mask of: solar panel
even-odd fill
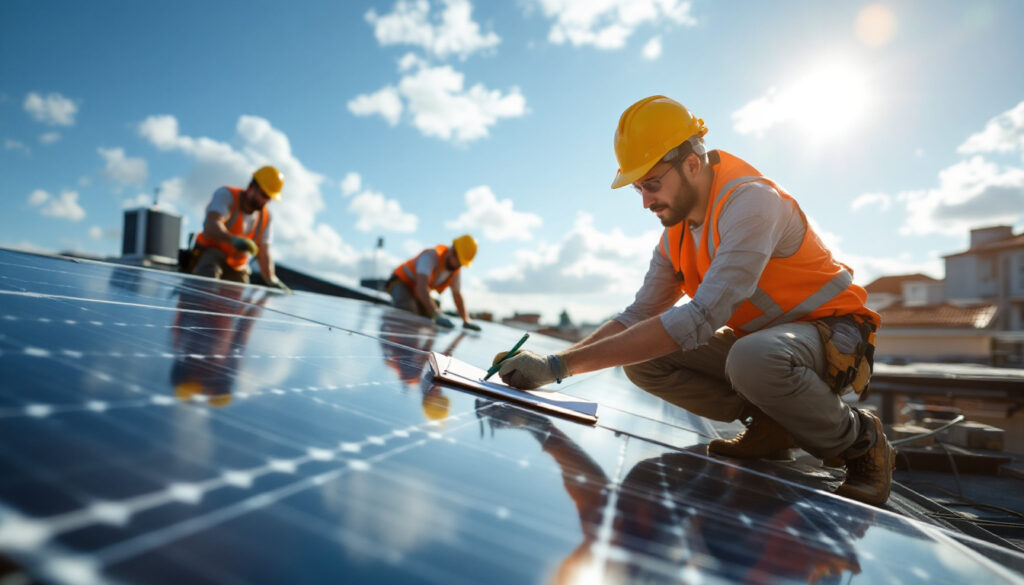
[[[559,386],[560,392],[601,402],[600,423],[590,427],[431,383],[428,351],[441,351],[482,366],[519,337],[519,332],[485,322],[483,332],[439,331],[424,319],[371,303],[301,293],[291,295],[164,272],[0,251],[0,583],[268,583],[357,582],[434,583],[744,583],[748,582],[891,583],[1020,583],[1024,572],[1024,556],[826,493],[824,476],[803,476],[771,463],[744,467],[704,456],[703,444],[716,432],[710,423],[643,394],[616,369],[574,378]],[[557,351],[565,342],[534,335],[529,344],[538,352]]]

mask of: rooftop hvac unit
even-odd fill
[[[122,257],[126,259],[151,260],[164,263],[177,264],[181,225],[181,216],[149,207],[141,207],[124,211]]]

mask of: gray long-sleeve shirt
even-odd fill
[[[628,328],[658,314],[665,329],[683,350],[693,349],[708,342],[742,303],[752,295],[769,258],[790,256],[798,250],[803,240],[807,227],[795,204],[781,197],[775,189],[762,181],[742,185],[733,192],[719,216],[718,227],[721,239],[714,256],[695,297],[685,304],[673,306],[683,295],[670,260],[662,255],[656,245],[646,276],[632,304],[614,319]],[[699,243],[704,226],[690,227],[695,242]]]

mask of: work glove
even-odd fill
[[[443,328],[450,329],[454,327],[454,323],[449,319],[438,312],[433,315],[432,319],[436,326],[443,327]]]
[[[463,328],[474,331],[481,331],[481,327],[477,324],[473,322],[469,321],[464,321]]]
[[[253,240],[248,238],[237,236],[231,238],[231,245],[237,250],[241,252],[246,252],[254,256],[258,255],[259,248]]]
[[[564,359],[560,356],[553,354],[544,356],[528,350],[524,350],[504,361],[501,365],[499,375],[504,383],[515,388],[527,390],[535,389],[554,382],[560,382],[569,375]]]
[[[277,288],[283,292],[290,293],[294,292],[277,277],[276,276],[270,281],[269,286]]]

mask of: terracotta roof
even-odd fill
[[[875,294],[888,293],[902,295],[902,284],[906,282],[926,281],[931,282],[941,282],[938,280],[920,273],[914,273],[916,274],[888,276],[881,277],[868,284],[865,288],[869,294]]]
[[[1018,247],[1024,248],[1024,233],[1021,234],[975,246],[963,252],[956,253],[943,256],[943,258],[948,258],[958,256]]]
[[[995,320],[997,309],[996,305],[986,304],[967,306],[958,306],[946,303],[936,305],[913,307],[896,306],[880,310],[882,328],[899,327],[944,328],[959,328],[982,329],[989,327]]]

